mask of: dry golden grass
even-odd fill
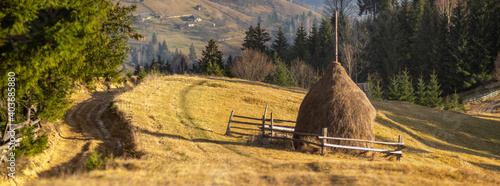
[[[329,154],[325,156],[292,151],[284,145],[271,144],[267,145],[250,144],[246,138],[224,136],[231,109],[235,110],[235,114],[253,117],[261,117],[266,104],[270,105],[269,112],[273,112],[278,119],[295,120],[305,91],[298,89],[289,89],[238,79],[173,76],[164,77],[152,76],[132,90],[115,98],[115,103],[119,110],[129,121],[132,126],[137,150],[144,154],[140,159],[117,159],[113,168],[64,177],[36,181],[32,185],[125,185],[321,185],[341,184],[346,185],[425,185],[454,185],[458,184],[477,185],[500,185],[500,122],[489,119],[499,115],[478,117],[454,112],[440,111],[402,102],[382,101],[372,101],[378,112],[375,124],[376,139],[380,141],[395,141],[398,135],[403,135],[408,148],[403,151],[404,155],[401,162],[390,160],[379,156],[359,157],[343,154]]]

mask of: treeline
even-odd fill
[[[281,27],[285,35],[288,40],[292,40],[297,30],[302,23],[306,30],[309,31],[313,24],[317,24],[318,20],[316,16],[314,15],[312,11],[306,12],[301,13],[303,14],[297,14],[293,16],[284,17],[275,10],[270,14],[269,14],[265,20],[260,15],[258,18],[258,23],[260,23],[266,27],[270,27],[273,26],[277,27]]]
[[[431,107],[436,107],[456,97],[455,93],[463,91],[493,80],[493,77],[500,77],[500,60],[498,56],[500,45],[500,2],[493,0],[476,1],[468,0],[424,0],[416,1],[358,0],[359,12],[353,12],[350,0],[326,0],[325,14],[330,16],[325,17],[317,24],[308,29],[302,23],[297,28],[292,42],[290,42],[282,28],[273,36],[258,24],[248,28],[240,56],[222,61],[222,53],[214,49],[216,42],[210,41],[201,59],[197,59],[198,69],[193,64],[193,71],[210,75],[223,75],[273,83],[286,86],[299,86],[307,88],[321,75],[328,64],[335,60],[335,20],[338,19],[338,60],[344,67],[351,78],[356,82],[372,81],[378,91],[379,97],[383,98],[408,101]],[[362,17],[355,16],[351,13],[359,13]],[[406,98],[400,98],[407,94],[411,94]],[[449,99],[441,99],[448,94]],[[336,19],[334,11],[339,12]],[[405,83],[404,88],[398,86]]]
[[[193,44],[191,44],[188,55],[184,54],[176,48],[174,52],[170,51],[168,45],[164,39],[163,42],[159,42],[155,32],[154,31],[151,40],[147,43],[138,48],[134,47],[131,48],[131,61],[135,67],[134,72],[129,75],[137,75],[140,77],[144,77],[148,73],[155,71],[166,74],[182,74],[196,71],[196,64],[197,56],[196,51]]]
[[[330,16],[324,18],[318,26],[314,24],[308,33],[302,24],[298,27],[292,44],[287,41],[281,29],[273,39],[259,26],[249,28],[245,39],[244,48],[251,48],[265,54],[272,59],[276,52],[279,59],[290,69],[295,58],[303,61],[320,75],[328,64],[335,59],[335,11],[338,11],[338,30],[339,60],[353,80],[357,82],[364,82],[369,79],[379,83],[382,98],[395,99],[389,91],[392,82],[403,72],[407,74],[409,83],[414,90],[418,89],[420,79],[424,82],[437,82],[438,91],[438,97],[442,97],[466,90],[483,83],[487,83],[497,77],[500,67],[495,72],[495,58],[499,64],[498,56],[500,45],[500,1],[490,0],[479,1],[465,0],[448,0],[394,1],[384,0],[372,1],[358,0],[359,9],[357,13],[363,15],[361,19],[352,15],[353,11],[350,7],[351,0],[326,0],[325,13]],[[430,106],[435,106],[435,104],[424,104]]]
[[[364,47],[361,59],[369,61],[368,74],[362,74],[363,78],[371,74],[374,79],[380,79],[386,87],[395,75],[407,69],[413,85],[417,86],[417,80],[421,77],[428,81],[434,71],[437,76],[438,81],[444,94],[450,94],[471,88],[479,84],[487,82],[493,79],[494,71],[494,63],[500,49],[500,2],[495,0],[484,0],[480,1],[466,0],[455,0],[387,1],[383,0],[375,1],[360,1],[360,14],[368,14],[361,28],[365,30],[368,40],[366,47]]]

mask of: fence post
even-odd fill
[[[265,136],[265,121],[267,113],[268,107],[267,103],[266,106],[262,121],[262,135]]]
[[[271,137],[274,137],[273,124],[273,118],[274,120],[273,115],[273,114],[271,111],[271,124],[270,125]]]
[[[403,143],[403,140],[401,135],[399,135],[398,139],[398,143],[401,143],[399,144]],[[397,154],[397,159],[399,162],[402,156],[402,154],[398,155]],[[398,148],[400,151],[402,148],[401,144]]]
[[[227,128],[225,135],[231,135],[230,126],[234,112],[234,110],[232,110],[229,120]]]
[[[326,154],[326,150],[325,143],[327,143],[326,140],[327,142],[326,136],[327,138],[327,128],[323,128],[323,137],[326,137],[322,139],[322,147],[321,154],[324,155]]]

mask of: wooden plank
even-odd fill
[[[333,140],[348,141],[364,142],[368,143],[379,144],[393,146],[400,146],[404,145],[404,143],[392,142],[383,142],[373,141],[357,139],[344,138],[332,137],[323,137],[321,136],[318,138],[323,139],[329,139]]]
[[[384,153],[398,154],[402,154],[402,151],[400,151],[386,150],[382,149],[366,148],[350,146],[341,145],[331,144],[326,143],[324,146],[338,148],[350,149],[357,150],[372,151]]]
[[[285,130],[279,130],[275,128],[277,127],[274,127],[273,131],[278,132],[288,133],[301,135],[306,136],[321,136],[320,134],[316,134],[304,133],[291,131]],[[264,130],[269,131],[271,130],[266,128],[266,129]]]
[[[285,129],[285,130],[294,131],[295,128],[290,126],[278,125],[273,125],[273,126],[276,130],[276,127],[279,127]],[[265,125],[267,129],[268,127],[269,129],[269,125]]]
[[[281,130],[293,132],[294,130],[293,128],[285,127],[286,126],[273,125],[273,130]],[[270,125],[265,125],[265,128],[270,128]]]
[[[295,123],[297,122],[295,121],[285,120],[275,119],[274,121],[278,123],[281,122]]]
[[[247,117],[243,116],[235,115],[233,117],[241,118],[253,120],[262,121],[262,119],[256,118]]]
[[[232,123],[242,124],[251,125],[261,126],[261,124],[255,123],[246,122],[236,121],[232,121]]]
[[[299,139],[290,138],[280,137],[273,137],[266,135],[263,136],[267,138],[279,139],[290,140],[302,142],[312,144],[318,146],[322,147],[321,146],[323,145],[316,143],[312,142]]]
[[[231,122],[234,114],[234,110],[232,110],[229,120],[227,128],[225,135],[230,135],[231,134],[230,127]]]

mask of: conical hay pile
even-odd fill
[[[328,128],[328,137],[337,137],[370,140],[374,140],[374,133],[373,124],[376,114],[376,112],[370,101],[363,92],[351,79],[347,74],[339,62],[332,62],[328,67],[324,76],[316,83],[312,87],[304,99],[300,107],[295,130],[297,132],[317,134],[322,134],[322,128]],[[364,147],[371,147],[371,144],[365,143],[348,141],[328,140],[328,143]],[[309,136],[294,135],[294,139],[300,139],[320,143],[320,141],[317,137]],[[310,150],[306,144],[301,142],[294,142],[295,149],[302,150]]]

